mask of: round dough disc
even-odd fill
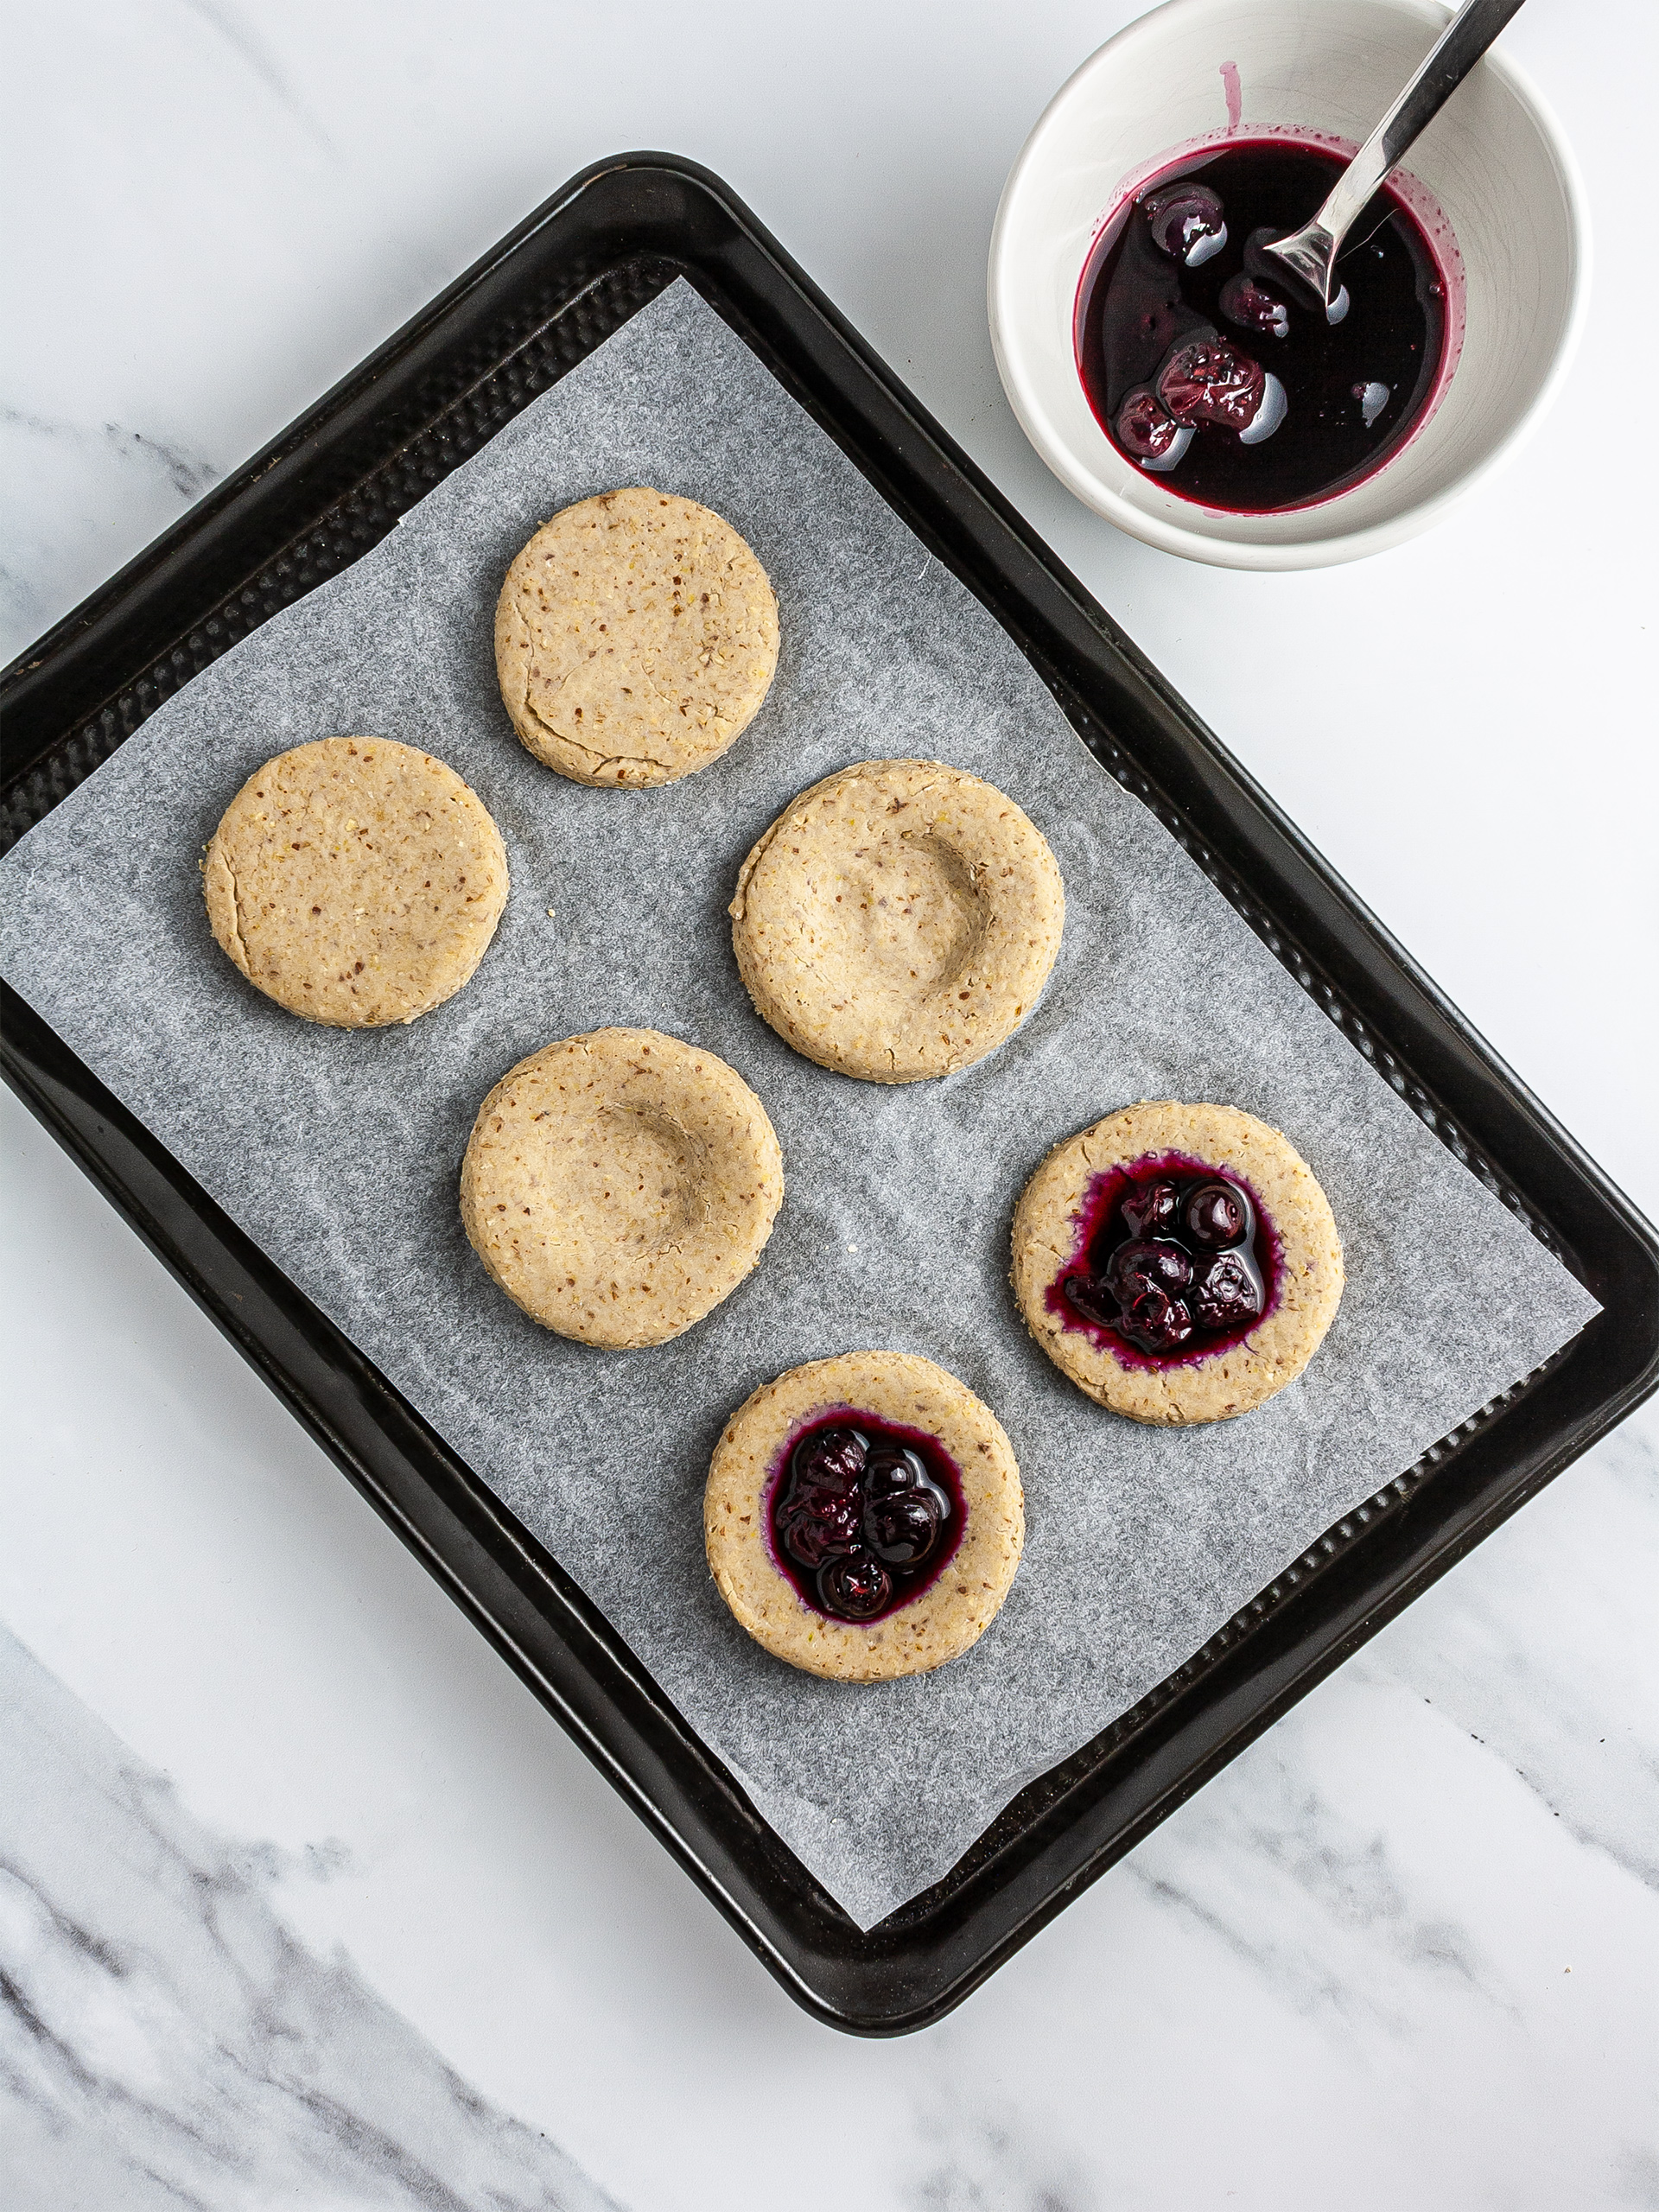
[[[725,1300],[757,1263],[783,1197],[782,1154],[763,1106],[742,1079],[718,1057],[653,1030],[611,1028],[571,1037],[547,1046],[514,1066],[482,1103],[467,1148],[459,1189],[462,1221],[470,1241],[495,1282],[533,1319],[559,1334],[609,1350],[652,1345],[678,1336]]]
[[[1058,1146],[1033,1175],[1017,1205],[1014,1224],[1012,1278],[1018,1303],[1033,1336],[1063,1372],[1099,1404],[1144,1423],[1174,1426],[1230,1418],[1259,1407],[1301,1372],[1325,1335],[1342,1297],[1344,1273],[1340,1241],[1330,1205],[1307,1165],[1283,1135],[1249,1114],[1224,1105],[1144,1103],[1107,1117]],[[1279,1282],[1274,1306],[1242,1342],[1159,1367],[1125,1364],[1090,1334],[1047,1309],[1046,1294],[1076,1249],[1087,1187],[1095,1176],[1166,1154],[1180,1154],[1238,1174],[1260,1198],[1278,1243]]]
[[[978,777],[933,761],[899,760],[857,763],[803,792],[761,837],[744,862],[730,910],[737,963],[758,1013],[798,1052],[821,1065],[859,1079],[896,1084],[942,1076],[975,1063],[1006,1039],[1036,1001],[1058,952],[1065,908],[1060,872],[1043,836],[1014,802]]]
[[[291,1012],[321,1024],[356,1029],[410,1021],[443,1002],[472,976],[491,940],[509,895],[506,850],[486,809],[450,767],[423,752],[381,738],[358,736],[318,740],[276,756],[248,780],[226,810],[201,862],[207,911],[216,941],[251,983]]]
[[[740,1624],[772,1655],[805,1671],[847,1682],[867,1682],[925,1672],[958,1656],[979,1639],[1005,1599],[1019,1563],[1024,1540],[1023,1493],[1013,1447],[991,1410],[957,1379],[924,1357],[868,1350],[842,1355],[791,1370],[755,1392],[728,1421],[713,1455],[705,1491],[705,1542],[714,1580]],[[800,1429],[831,1412],[874,1414],[935,1436],[959,1469],[967,1517],[960,1543],[942,1573],[914,1599],[868,1625],[830,1619],[808,1605],[773,1560],[769,1531],[771,1495]]]
[[[766,573],[743,538],[717,514],[691,500],[639,486],[588,498],[563,511],[537,531],[510,566],[498,603],[495,627],[497,668],[503,701],[521,741],[543,764],[585,785],[640,787],[667,784],[707,766],[728,749],[760,709],[778,664],[779,627],[776,601]]]

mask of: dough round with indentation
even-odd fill
[[[472,1244],[496,1283],[531,1317],[556,1333],[608,1350],[650,1346],[680,1335],[725,1300],[757,1263],[783,1197],[781,1151],[762,1103],[734,1070],[712,1053],[651,1029],[611,1028],[566,1038],[520,1061],[493,1089],[480,1108],[465,1154],[459,1191],[462,1221]]]
[[[509,895],[506,850],[488,810],[454,771],[428,753],[385,739],[356,735],[314,741],[273,757],[236,794],[206,849],[201,868],[207,913],[216,941],[252,984],[291,1012],[323,1025],[358,1029],[411,1020],[444,1001],[471,976],[489,944]]]
[[[588,498],[561,512],[537,532],[510,566],[498,603],[494,637],[502,699],[521,741],[543,764],[585,785],[639,787],[664,785],[706,766],[728,749],[760,709],[776,669],[779,639],[776,601],[763,568],[742,537],[721,516],[690,499],[639,486]]]
[[[863,1350],[792,1369],[755,1392],[729,1420],[713,1454],[705,1491],[705,1541],[709,1564],[721,1593],[741,1625],[773,1656],[808,1672],[848,1682],[869,1682],[928,1671],[961,1655],[977,1641],[1001,1608],[1018,1567],[1024,1540],[1023,1492],[1013,1446],[990,1408],[956,1377],[924,1357],[892,1351]],[[836,1413],[876,1414],[936,1436],[959,1469],[967,1516],[961,1541],[940,1576],[913,1599],[872,1624],[830,1619],[807,1605],[772,1556],[769,1528],[772,1491],[799,1431],[816,1417]]]
[[[1340,1239],[1329,1203],[1306,1163],[1283,1135],[1241,1109],[1220,1105],[1144,1103],[1108,1116],[1055,1147],[1034,1173],[1018,1203],[1014,1224],[1012,1280],[1020,1307],[1033,1336],[1060,1370],[1101,1405],[1144,1423],[1173,1426],[1227,1419],[1257,1408],[1298,1376],[1319,1348],[1339,1306],[1345,1280]],[[1087,1188],[1094,1176],[1165,1154],[1178,1154],[1239,1174],[1259,1198],[1278,1243],[1279,1282],[1274,1306],[1241,1343],[1157,1368],[1130,1366],[1047,1307],[1046,1294],[1076,1248]]]
[[[758,1012],[798,1052],[823,1065],[864,1080],[901,1084],[944,1075],[975,1063],[1003,1042],[1035,1004],[1057,956],[1064,925],[1064,885],[1046,839],[1014,801],[977,776],[934,761],[870,760],[845,768],[802,793],[767,830],[745,860],[730,909],[737,965]]]

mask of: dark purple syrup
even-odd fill
[[[1074,333],[1079,372],[1094,414],[1119,451],[1173,492],[1213,509],[1259,513],[1312,504],[1350,487],[1377,470],[1404,442],[1436,391],[1446,334],[1446,279],[1424,232],[1405,204],[1385,186],[1355,224],[1336,270],[1349,303],[1336,322],[1259,252],[1261,245],[1298,229],[1311,218],[1346,164],[1341,155],[1275,138],[1248,142],[1178,165],[1148,181],[1103,228],[1079,283]]]
[[[966,1510],[959,1469],[936,1437],[854,1408],[839,1408],[816,1418],[786,1446],[771,1479],[769,1516],[773,1559],[808,1605],[825,1616],[864,1624],[881,1619],[921,1593],[936,1580],[958,1547],[965,1526]]]
[[[1190,1363],[1241,1343],[1277,1303],[1281,1268],[1279,1240],[1256,1196],[1240,1176],[1180,1154],[1151,1154],[1092,1177],[1085,1191],[1073,1253],[1046,1294],[1047,1307],[1129,1368],[1162,1368]]]

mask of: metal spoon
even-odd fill
[[[1300,231],[1259,248],[1261,254],[1274,257],[1331,311],[1336,258],[1346,233],[1389,175],[1519,8],[1523,0],[1465,0],[1413,77],[1345,169],[1313,219]]]

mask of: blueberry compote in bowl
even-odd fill
[[[1277,1239],[1259,1199],[1240,1177],[1183,1154],[1161,1153],[1098,1174],[1086,1189],[1075,1250],[1046,1294],[1049,1308],[1128,1366],[1163,1367],[1201,1359],[1244,1341],[1277,1302],[1281,1266]]]
[[[1180,496],[1211,508],[1262,513],[1328,499],[1382,467],[1408,437],[1439,391],[1446,358],[1447,282],[1427,236],[1406,203],[1384,188],[1357,223],[1338,267],[1343,285],[1328,308],[1300,294],[1261,249],[1298,227],[1329,194],[1344,163],[1327,149],[1268,138],[1206,152],[1147,182],[1103,230],[1078,284],[1074,330],[1078,372],[1098,421],[1125,457]]]
[[[1125,531],[1162,550],[1225,566],[1281,570],[1351,560],[1398,543],[1429,524],[1519,445],[1543,414],[1570,364],[1588,296],[1588,226],[1575,162],[1552,117],[1500,41],[1472,70],[1350,238],[1347,317],[1323,330],[1249,259],[1251,232],[1298,228],[1424,58],[1446,15],[1427,0],[1166,0],[1101,47],[1058,92],[1033,130],[1006,184],[992,238],[987,304],[998,368],[1013,410],[1041,458],[1080,499]],[[1115,279],[1111,346],[1103,317]]]
[[[966,1520],[960,1471],[937,1439],[868,1413],[842,1408],[812,1421],[786,1447],[772,1482],[769,1510],[774,1561],[808,1605],[830,1618],[860,1624],[878,1621],[918,1596],[936,1580],[960,1543]]]

